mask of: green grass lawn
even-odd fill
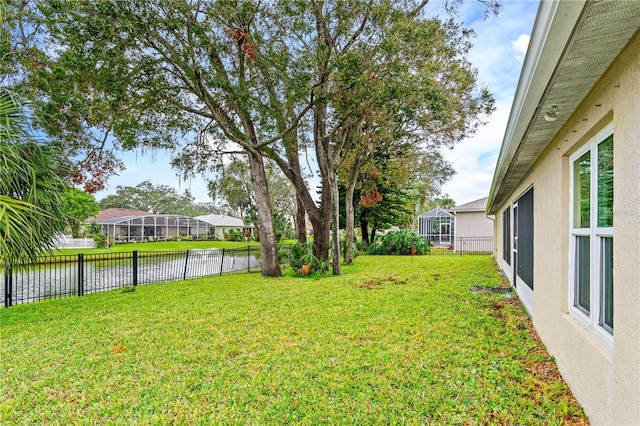
[[[213,241],[171,241],[153,242],[135,243],[115,244],[108,248],[100,249],[88,249],[84,248],[76,249],[63,249],[54,251],[53,254],[74,254],[83,253],[94,254],[111,253],[130,252],[134,250],[143,251],[166,251],[213,248],[245,248],[248,246],[260,247],[258,242],[239,242],[211,240]]]
[[[0,424],[281,424],[290,423],[313,424],[584,424],[587,420],[538,339],[517,300],[497,294],[469,292],[472,286],[498,286],[502,281],[489,257],[414,257],[359,256],[353,265],[343,267],[343,276],[318,279],[292,277],[264,278],[257,274],[242,274],[138,287],[134,292],[116,291],[0,309]]]

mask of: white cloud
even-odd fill
[[[469,59],[478,70],[478,81],[487,83],[496,101],[496,110],[474,136],[460,143],[454,149],[444,153],[445,158],[452,162],[457,173],[443,188],[443,192],[455,200],[458,205],[487,196],[489,192],[497,159],[504,134],[529,37],[526,33],[531,30],[537,10],[538,2],[524,1],[508,1],[502,3],[501,15],[483,20],[467,6],[465,10],[466,15],[462,16],[476,32],[473,49],[469,52]],[[476,3],[475,7],[482,7],[479,2],[469,2],[469,5]]]
[[[511,107],[510,103],[505,102],[498,105],[496,110],[487,124],[479,129],[474,137],[464,140],[453,149],[443,153],[445,158],[454,164],[457,174],[443,187],[443,192],[455,200],[458,205],[487,196],[489,191],[497,158]]]
[[[515,53],[515,58],[519,61],[523,60],[528,48],[530,36],[526,34],[521,34],[517,39],[511,42],[512,47]]]

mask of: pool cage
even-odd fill
[[[418,232],[425,237],[436,246],[448,246],[454,242],[455,224],[455,216],[445,210],[438,207],[418,217],[419,226]]]
[[[215,239],[215,226],[207,222],[190,217],[177,215],[166,215],[168,214],[156,215],[150,214],[141,216],[130,216],[116,217],[98,222],[101,229],[101,233],[111,236],[115,242],[138,242],[154,240],[163,240],[178,237],[184,237],[189,235],[193,238],[199,238],[203,237]]]

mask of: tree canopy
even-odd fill
[[[69,188],[63,195],[65,210],[69,216],[71,232],[74,237],[79,237],[80,233],[81,227],[85,220],[98,214],[100,208],[93,195],[76,188]]]
[[[248,208],[255,208],[256,200],[248,165],[241,159],[237,159],[226,165],[217,167],[218,172],[217,176],[209,181],[209,195],[223,210],[227,210],[231,214],[244,218]],[[270,199],[274,212],[293,218],[296,206],[295,193],[290,183],[271,162],[267,162],[265,166],[267,179],[270,192]]]
[[[338,238],[338,175],[345,168],[353,168],[353,153],[371,153],[378,144],[400,139],[433,150],[455,143],[474,131],[482,115],[491,111],[494,103],[486,88],[477,86],[475,70],[467,60],[470,33],[450,20],[426,17],[422,12],[428,1],[338,0],[300,2],[281,0],[272,2],[212,0],[162,2],[105,0],[72,2],[46,0],[12,7],[15,52],[20,87],[34,99],[34,108],[46,131],[72,154],[82,149],[87,153],[75,178],[93,183],[89,176],[112,172],[119,164],[109,159],[107,146],[169,148],[191,154],[183,166],[200,170],[220,163],[222,153],[242,152],[248,162],[260,224],[263,274],[279,275],[272,218],[273,212],[264,158],[274,161],[296,190],[297,224],[306,214],[314,227],[314,242],[318,255],[326,261],[329,251],[329,233],[333,229],[333,272],[340,273]],[[309,150],[319,170],[321,197],[317,201],[303,176],[301,161]],[[184,138],[191,139],[190,146],[183,147]]]
[[[185,191],[183,195],[179,194],[176,189],[168,185],[157,185],[148,180],[142,182],[134,187],[117,185],[115,194],[109,195],[102,199],[99,203],[101,209],[114,208],[121,208],[141,210],[155,214],[171,214],[189,216],[195,216],[208,213],[196,204],[195,205],[193,198],[189,192]]]

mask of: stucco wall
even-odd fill
[[[495,258],[502,266],[502,212],[530,186],[534,186],[534,286],[532,316],[535,327],[549,351],[555,358],[562,374],[594,424],[621,425],[640,425],[640,34],[634,38],[586,98],[536,162],[531,170],[495,216]],[[611,121],[614,126],[614,347],[610,348],[590,330],[569,315],[569,175],[569,156]]]
[[[239,231],[243,231],[243,227],[221,226],[217,226],[216,229],[216,236],[219,240],[223,240],[225,239],[225,235],[231,230]]]
[[[493,237],[493,222],[486,217],[486,213],[484,211],[480,212],[455,212],[456,222],[455,234],[456,238],[463,237]]]

